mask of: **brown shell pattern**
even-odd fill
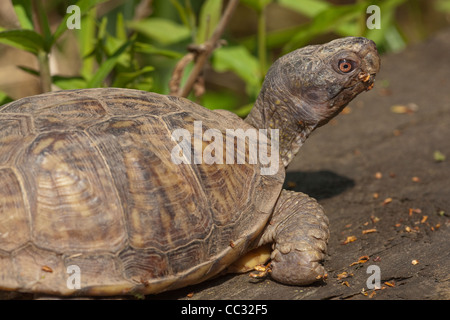
[[[193,121],[202,121],[203,129],[214,128],[222,131],[247,126],[240,118],[220,115],[184,99],[126,89],[87,89],[51,93],[21,99],[0,108],[0,289],[66,295],[74,294],[97,295],[155,293],[202,281],[218,273],[245,251],[250,242],[259,234],[266,223],[281,189],[284,170],[273,176],[261,176],[259,165],[241,164],[237,165],[217,164],[176,165],[171,160],[171,151],[177,144],[169,138],[174,129],[183,128],[193,133]],[[69,289],[67,268],[72,265],[80,267],[81,289]]]

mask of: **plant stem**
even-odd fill
[[[48,53],[44,51],[40,50],[37,57],[38,59],[40,73],[41,87],[41,91],[44,92],[50,92],[51,90],[51,85],[52,83],[50,70]]]
[[[266,70],[266,16],[265,14],[266,10],[266,6],[264,6],[258,13],[258,33],[257,37],[258,45],[258,55],[260,67],[261,74],[265,74]]]
[[[197,55],[195,64],[184,86],[178,90],[178,96],[184,97],[188,96],[203,68],[208,58],[212,52],[217,46],[219,42],[221,36],[233,13],[239,2],[239,0],[230,0],[227,6],[223,15],[210,39],[203,45],[204,49]]]
[[[51,92],[51,86],[52,82],[50,69],[49,62],[49,54],[50,48],[44,46],[44,50],[40,50],[37,55],[38,62],[39,66],[41,87],[41,92]],[[34,1],[33,0],[32,5],[34,14],[36,21],[35,26],[38,32],[44,37],[44,41],[50,40],[46,38],[47,34],[46,26],[43,20],[42,11],[42,7],[37,7],[42,4]]]

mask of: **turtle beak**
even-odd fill
[[[380,58],[377,50],[376,45],[373,41],[369,40],[369,42],[364,53],[362,54],[364,58],[361,60],[363,61],[362,66],[362,70],[357,77],[363,82],[365,86],[367,91],[373,88],[376,74],[379,72],[380,66]]]

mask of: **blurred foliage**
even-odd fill
[[[41,77],[42,82],[48,81],[53,88],[70,89],[110,86],[145,90],[167,94],[169,81],[175,64],[186,54],[188,45],[193,44],[200,45],[209,39],[219,21],[227,0],[149,0],[146,9],[141,6],[141,1],[133,0],[122,1],[90,0],[69,1],[59,0],[38,1],[26,0],[11,0],[21,29],[10,30],[0,29],[0,42],[31,53],[39,60],[39,70],[21,67],[24,71]],[[367,0],[347,1],[343,4],[322,0],[241,0],[241,8],[255,16],[255,33],[234,32],[230,25],[223,37],[228,43],[213,52],[208,72],[215,78],[220,74],[231,74],[243,84],[244,90],[238,95],[231,86],[219,85],[215,80],[202,97],[189,96],[209,108],[227,108],[242,116],[249,111],[258,94],[264,76],[273,60],[280,55],[311,43],[343,36],[363,36],[374,40],[381,52],[401,50],[407,45],[408,39],[403,28],[397,23],[396,12],[401,6],[420,19],[420,0]],[[50,77],[48,58],[53,50],[63,50],[68,37],[64,37],[66,33],[73,33],[71,40],[75,39],[81,68],[76,76],[54,75]],[[273,17],[268,12],[276,7],[291,15],[298,16],[297,22],[283,28],[269,29],[270,19],[283,19],[283,16]],[[369,5],[377,5],[380,9],[381,29],[367,29],[366,21],[370,15],[366,11]],[[68,30],[67,23],[73,14],[65,12],[71,3],[77,5],[81,13],[81,29]],[[449,0],[435,0],[432,6],[434,10],[444,13],[450,12]],[[56,14],[60,18],[57,24],[50,23],[49,17]],[[8,96],[0,91],[0,105],[8,100]],[[189,65],[184,72],[189,73]]]

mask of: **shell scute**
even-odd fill
[[[32,117],[26,114],[0,114],[0,144],[1,148],[0,157],[0,166],[13,165],[16,157],[22,150],[24,145],[31,142],[34,137],[34,125]]]
[[[17,176],[13,170],[9,168],[0,169],[0,250],[11,251],[26,243],[30,238],[30,229],[28,215],[23,197],[23,192],[22,187]]]
[[[186,243],[194,239],[203,239],[209,232],[212,223],[208,205],[201,187],[195,177],[190,166],[177,165],[171,161],[170,151],[176,144],[166,137],[171,134],[159,118],[148,116],[129,119],[113,118],[105,122],[100,123],[89,128],[88,132],[105,157],[116,185],[123,206],[128,228],[130,245],[135,248],[156,248],[162,251],[166,251]],[[128,121],[128,126],[116,124],[125,120]]]
[[[27,200],[30,205],[30,220],[33,240],[38,246],[51,249],[58,252],[105,250],[112,250],[123,245],[127,237],[123,221],[122,209],[110,177],[109,170],[98,151],[93,147],[85,134],[77,132],[54,132],[40,134],[18,160],[18,169],[22,174],[26,191]]]

